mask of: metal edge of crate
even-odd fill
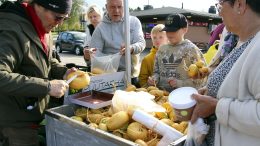
[[[79,129],[90,133],[97,137],[105,139],[121,146],[123,145],[128,146],[137,146],[139,145],[131,141],[127,140],[123,138],[121,138],[110,133],[99,129],[88,126],[86,123],[79,122],[72,119],[67,116],[64,115],[59,113],[55,112],[55,110],[60,110],[60,108],[65,108],[70,105],[64,105],[62,106],[46,110],[45,112],[45,116],[46,115],[53,118],[65,123],[70,124],[68,125],[72,125],[71,126]],[[72,108],[74,108],[73,106]]]
[[[169,146],[182,146],[184,143],[187,137],[187,135],[184,136],[177,140],[171,143]]]

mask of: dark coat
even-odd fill
[[[67,70],[63,65],[59,64],[57,60],[52,58],[52,49],[49,49],[48,56],[44,53],[42,45],[36,32],[30,21],[29,21],[23,8],[18,5],[9,4],[6,8],[0,7],[0,81],[0,126],[5,127],[9,126],[14,127],[20,127],[29,126],[33,124],[36,124],[43,119],[43,112],[47,107],[49,100],[48,90],[47,86],[50,79],[61,79]],[[31,110],[27,109],[29,105],[34,106]]]

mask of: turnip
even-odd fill
[[[138,139],[145,140],[147,139],[148,134],[148,130],[141,124],[137,122],[134,122],[130,124],[127,129],[127,135],[128,135],[130,139],[134,141]]]

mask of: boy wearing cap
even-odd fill
[[[188,86],[198,88],[202,86],[203,81],[197,81],[202,79],[192,79],[188,76],[186,68],[191,64],[199,60],[204,60],[203,55],[200,51],[197,46],[190,41],[186,39],[184,39],[184,35],[188,32],[188,24],[187,20],[184,15],[180,14],[170,14],[166,19],[164,31],[165,31],[169,41],[169,43],[161,46],[157,52],[155,59],[155,64],[153,74],[153,76],[148,79],[148,84],[151,85],[157,84],[157,86],[170,92],[174,89],[179,87]]]
[[[47,108],[50,98],[50,96],[59,98],[64,95],[69,86],[64,80],[69,72],[76,70],[74,69],[68,70],[64,65],[60,64],[57,60],[52,57],[52,50],[50,46],[51,42],[49,39],[48,35],[52,28],[63,22],[64,19],[67,18],[71,10],[72,4],[72,0],[35,0],[30,3],[25,3],[5,1],[0,7],[0,63],[0,145],[17,146],[38,146],[38,136],[37,131],[39,123],[43,120],[44,116],[43,112]]]

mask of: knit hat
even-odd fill
[[[72,0],[34,0],[34,2],[42,6],[47,9],[57,13],[64,14],[68,13],[69,14],[71,10],[72,6]]]
[[[165,26],[163,30],[161,31],[171,32],[175,32],[182,28],[186,28],[188,23],[186,17],[184,15],[180,14],[171,14],[166,18],[165,25]]]

